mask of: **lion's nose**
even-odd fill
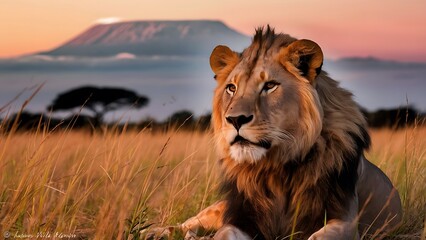
[[[253,118],[253,115],[248,116],[240,115],[235,117],[234,116],[230,116],[226,117],[226,121],[234,126],[237,131],[245,124],[251,122]]]

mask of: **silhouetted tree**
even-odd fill
[[[51,111],[69,110],[81,107],[88,110],[94,114],[94,126],[98,126],[102,121],[104,116],[107,112],[116,110],[126,106],[137,108],[145,107],[149,101],[148,97],[138,95],[133,91],[120,88],[116,88],[106,87],[100,88],[92,86],[84,86],[64,92],[58,95],[51,105],[46,108]]]
[[[205,131],[209,129],[210,129],[211,121],[211,113],[207,113],[207,114],[202,115],[197,119],[196,124],[196,129],[198,130]]]
[[[364,108],[360,108],[366,119],[368,123],[370,128],[392,128],[396,129],[414,125],[425,125],[426,121],[426,113],[422,113],[418,111],[418,110],[411,106],[396,108],[388,109],[380,109],[374,112],[370,112]]]
[[[421,114],[417,110],[412,107],[406,107],[408,108],[381,109],[374,112],[368,113],[367,118],[370,127],[377,128],[385,127],[392,128],[400,128],[408,126],[412,126],[416,121],[421,119]]]
[[[35,129],[40,125],[41,127],[45,127],[46,118],[43,114],[37,113],[32,113],[25,111],[22,112],[13,114],[8,120],[9,120],[8,130],[11,130],[13,125],[11,124],[16,124],[17,129],[20,130],[30,130]],[[55,121],[51,121],[54,123],[52,124],[56,124],[59,122]]]
[[[193,127],[194,121],[193,113],[190,111],[186,110],[182,110],[172,114],[168,119],[167,121],[171,126],[175,127],[179,127],[188,128]]]

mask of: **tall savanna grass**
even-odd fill
[[[372,148],[367,154],[367,158],[384,171],[391,180],[398,190],[402,201],[404,214],[403,219],[403,223],[400,228],[395,231],[395,239],[426,239],[426,143],[426,127],[419,127],[415,126],[410,128],[395,130],[386,129],[370,131],[372,138]]]
[[[147,130],[138,131],[114,130],[106,130],[93,133],[81,131],[61,130],[50,132],[40,127],[36,132],[2,132],[0,138],[0,233],[9,232],[14,236],[35,235],[39,233],[70,233],[85,238],[106,239],[121,239],[138,235],[139,230],[153,224],[161,225],[172,222],[181,222],[212,202],[214,197],[218,177],[215,169],[214,145],[210,133],[183,132],[151,133]]]
[[[133,130],[113,128],[93,132],[77,131],[70,128],[51,130],[42,126],[33,132],[6,131],[8,122],[4,120],[0,126],[0,234],[9,231],[12,237],[26,234],[30,237],[40,233],[69,234],[74,237],[86,239],[130,239],[139,237],[139,231],[152,225],[172,225],[183,221],[217,199],[216,190],[220,177],[212,134],[208,132],[173,130],[163,133],[152,133],[149,129]],[[411,128],[404,130],[371,130],[373,143],[367,157],[385,171],[398,189],[403,201],[405,214],[403,225],[393,234],[395,239],[417,239],[425,235],[426,178],[426,128]]]

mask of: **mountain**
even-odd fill
[[[135,56],[184,56],[203,55],[210,54],[215,45],[224,44],[236,50],[241,50],[250,44],[250,38],[230,28],[220,21],[198,20],[200,21],[131,21],[108,24],[101,24],[90,27],[89,29],[57,48],[50,51],[39,53],[39,55],[96,57],[118,56],[131,58]]]

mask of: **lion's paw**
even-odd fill
[[[198,235],[190,231],[189,230],[186,234],[184,239],[187,240],[209,240],[213,239],[213,235],[212,234],[205,236],[196,236]]]

